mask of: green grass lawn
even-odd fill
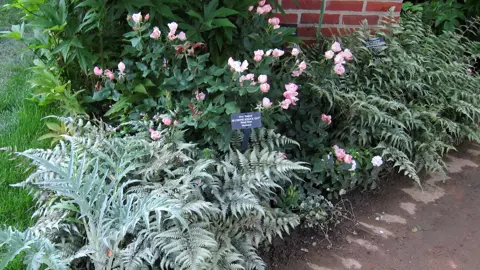
[[[16,41],[0,39],[0,147],[16,147],[18,151],[30,148],[42,148],[50,146],[48,141],[38,141],[37,138],[48,132],[41,118],[54,113],[53,109],[40,108],[35,104],[27,100],[30,94],[28,82],[30,74],[28,67],[31,62],[31,56],[26,56],[22,59],[19,52],[20,44]],[[31,197],[25,189],[10,187],[9,185],[24,180],[26,176],[25,167],[18,167],[18,162],[9,160],[10,156],[3,150],[0,154],[0,225],[5,226],[13,226],[22,230],[33,224],[31,217],[34,209],[34,204]],[[11,12],[0,11],[0,30],[7,30],[19,17]],[[24,269],[18,256],[15,261],[11,263],[7,269],[15,270]]]

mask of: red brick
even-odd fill
[[[303,13],[301,17],[301,23],[318,23],[320,15],[319,13]],[[339,23],[340,15],[338,14],[324,14],[323,20],[322,24],[337,24]]]
[[[363,7],[363,1],[328,1],[326,5],[326,10],[333,11],[362,11]]]
[[[365,16],[359,15],[343,15],[343,24],[348,25],[356,25],[360,24],[362,20],[366,19],[369,25],[374,25],[378,23],[379,17],[374,15]]]
[[[279,18],[281,23],[293,24],[297,24],[298,22],[298,14],[284,14],[286,15],[278,14],[274,14],[274,16]]]
[[[315,37],[316,35],[317,27],[298,27],[297,30],[297,35],[300,37]]]
[[[367,1],[366,11],[375,11],[384,12],[388,11],[391,7],[395,7],[395,11],[400,12],[402,7],[402,3],[394,2],[371,2],[371,0],[368,3]]]
[[[322,0],[297,0],[297,1],[299,5],[296,4],[294,0],[283,0],[282,3],[282,8],[287,9],[297,9],[316,10],[320,10],[322,6]]]
[[[340,28],[322,28],[321,33],[322,31],[322,35],[327,37],[338,36],[342,36],[358,30],[358,28],[342,28],[338,27]]]

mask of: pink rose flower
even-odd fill
[[[272,103],[269,98],[265,97],[264,97],[262,101],[262,104],[264,108],[270,108],[272,105]]]
[[[263,9],[265,13],[269,13],[271,10],[272,12],[272,8],[270,4],[267,4],[263,6]]]
[[[182,41],[185,41],[187,39],[186,35],[182,30],[177,36],[178,39]]]
[[[150,17],[150,16],[149,12],[147,15],[146,13],[145,20],[146,21],[148,21]]]
[[[298,85],[297,85],[294,83],[289,83],[285,85],[285,89],[289,92],[296,92],[298,89]]]
[[[124,63],[122,62],[121,61],[118,65],[118,71],[119,69],[120,73],[124,73],[125,69],[126,68]]]
[[[322,122],[327,123],[327,125],[330,125],[332,121],[331,120],[331,115],[322,114],[321,117]]]
[[[158,27],[154,27],[153,30],[154,31],[150,34],[150,38],[155,39],[159,39],[161,35],[161,32],[159,28]]]
[[[307,66],[305,61],[303,61],[298,65],[300,66],[298,66],[301,71],[304,71],[305,70]]]
[[[114,73],[108,69],[106,69],[105,72],[105,76],[106,76],[111,80],[113,80],[115,77]]]
[[[167,24],[170,30],[170,32],[175,33],[178,27],[178,24],[176,22],[172,22]]]
[[[249,6],[248,10],[251,11],[254,9],[254,6]]]
[[[202,101],[204,100],[206,96],[203,92],[199,92],[197,89],[195,92],[195,99],[198,101]]]
[[[338,160],[343,160],[346,154],[344,150],[340,148],[339,148],[335,150],[335,156],[336,156]]]
[[[299,55],[300,51],[299,49],[295,48],[293,48],[291,53],[293,57],[294,55],[295,57]]]
[[[259,7],[260,6],[264,6],[266,2],[266,0],[262,0],[258,2]]]
[[[264,8],[259,6],[258,8],[257,6],[257,11],[256,9],[257,14],[261,15],[265,13]]]
[[[331,46],[331,50],[335,52],[340,52],[342,50],[341,47],[340,43],[336,42],[333,42],[335,43]]]
[[[291,100],[287,99],[283,100],[281,103],[281,107],[286,110],[287,109],[288,109],[290,104],[292,103]]]
[[[335,53],[331,50],[325,52],[325,57],[328,59],[332,59],[334,57]]]
[[[174,32],[169,32],[168,35],[168,39],[171,40],[171,41],[176,39],[177,37]]]
[[[177,126],[179,123],[176,119],[173,124],[175,125],[173,126]]]
[[[266,75],[259,75],[258,78],[258,82],[261,83],[266,83],[268,80],[268,76]]]
[[[101,76],[103,74],[103,70],[101,69],[96,66],[95,68],[94,66],[94,74],[98,76]]]
[[[349,61],[353,60],[353,55],[349,49],[345,49],[342,54],[345,59]]]
[[[336,64],[334,68],[334,70],[336,74],[341,75],[345,73],[345,67],[341,64]]]
[[[351,155],[347,154],[346,154],[343,159],[344,162],[350,164],[352,163],[353,159],[353,157]]]
[[[162,119],[163,124],[167,126],[170,126],[172,122],[171,118],[167,117],[166,117]]]
[[[247,81],[248,80],[253,81],[255,76],[255,75],[251,73],[249,75],[248,73],[245,77]]]
[[[274,17],[269,19],[268,18],[268,23],[272,25],[274,29],[278,29],[280,27],[279,23],[280,25],[280,19],[276,17]]]
[[[264,51],[262,50],[258,50],[254,51],[254,61],[259,62],[260,62],[264,54]]]
[[[270,88],[270,85],[267,83],[262,83],[260,86],[260,88],[261,92],[265,93],[269,92]]]
[[[341,64],[345,63],[343,53],[340,53],[336,55],[334,59],[334,63],[337,64]]]
[[[272,53],[272,54],[275,58],[279,58],[280,56],[284,55],[284,51],[283,50],[275,49],[274,49]]]
[[[136,24],[137,24],[141,23],[142,19],[142,16],[140,11],[139,13],[135,13],[132,15],[132,19],[135,23]]]
[[[161,137],[161,133],[158,131],[151,129],[149,130],[150,134],[150,138],[155,141],[160,139]]]
[[[301,70],[296,70],[292,72],[291,76],[294,77],[298,77],[304,72]]]

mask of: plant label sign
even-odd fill
[[[232,128],[233,130],[258,128],[262,127],[261,114],[260,112],[249,112],[245,113],[235,113],[231,115],[231,120]]]
[[[373,53],[378,53],[378,51],[382,48],[386,46],[386,43],[384,38],[377,37],[366,40],[365,41],[365,46],[370,49]]]

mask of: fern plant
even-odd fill
[[[454,145],[466,140],[479,140],[478,123],[480,119],[480,111],[478,107],[480,95],[480,78],[471,71],[478,56],[479,43],[466,38],[466,34],[478,32],[475,24],[436,36],[429,27],[423,24],[421,14],[405,14],[398,25],[392,14],[384,19],[384,26],[373,35],[365,24],[360,31],[340,38],[343,46],[350,48],[354,53],[355,58],[353,64],[349,64],[347,72],[340,76],[326,69],[323,61],[313,61],[309,75],[312,80],[310,86],[321,104],[326,105],[333,116],[334,130],[332,135],[334,139],[360,146],[382,150],[384,155],[393,165],[419,183],[418,172],[423,169],[444,172],[442,157],[447,151],[455,149]],[[366,47],[366,41],[375,37],[382,37],[387,44],[378,51],[374,52]],[[325,47],[318,47],[310,51],[310,56],[314,59],[322,59]]]
[[[92,266],[96,269],[140,269],[147,267],[166,269],[265,269],[265,264],[257,254],[256,249],[260,243],[277,235],[281,235],[299,224],[299,216],[272,204],[279,190],[288,185],[298,172],[308,170],[304,163],[287,160],[277,149],[293,141],[265,130],[254,133],[251,147],[243,154],[233,147],[226,155],[210,159],[201,158],[196,146],[182,141],[182,131],[175,128],[163,129],[159,140],[148,139],[148,128],[152,128],[151,121],[128,123],[135,135],[120,135],[119,128],[80,119],[59,119],[64,121],[71,133],[50,150],[33,149],[17,154],[30,159],[35,167],[31,175],[23,182],[17,185],[31,189],[36,195],[38,208],[35,214],[38,218],[36,225],[23,232],[10,228],[0,231],[0,243],[2,250],[1,265],[5,265],[22,251],[26,254],[24,262],[28,269],[67,269]]]

